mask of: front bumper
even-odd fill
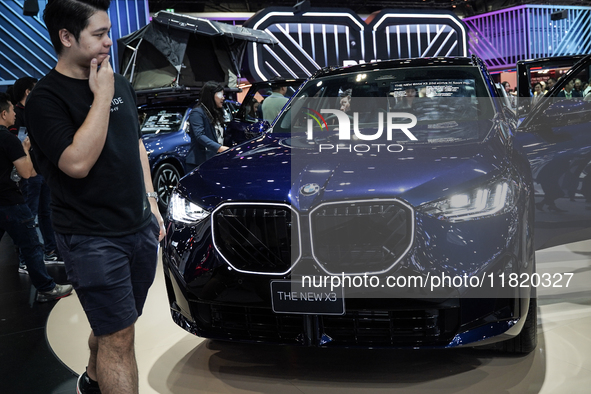
[[[194,227],[182,227],[170,222],[163,255],[168,294],[174,321],[186,330],[202,337],[238,341],[330,347],[440,348],[484,344],[508,339],[519,334],[527,313],[531,293],[529,288],[517,288],[484,298],[474,298],[469,290],[459,297],[437,298],[384,297],[369,293],[346,298],[344,316],[332,316],[312,314],[275,313],[272,309],[269,285],[271,280],[290,278],[290,273],[280,276],[239,273],[226,264],[213,247],[209,220]],[[484,220],[450,224],[417,213],[415,238],[411,249],[392,271],[428,274],[443,271],[450,275],[494,273],[533,273],[534,263],[531,227],[528,204],[524,202],[508,213]],[[318,272],[323,272],[311,259],[305,258],[298,264],[308,264]]]

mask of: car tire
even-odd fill
[[[525,323],[520,333],[515,337],[500,344],[500,351],[507,354],[527,354],[533,351],[537,345],[537,298],[531,297],[529,305],[528,312]]]
[[[173,188],[177,185],[181,177],[179,170],[171,163],[163,163],[156,170],[153,177],[153,186],[158,195],[158,203],[159,207],[162,212],[166,211]]]

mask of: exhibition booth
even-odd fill
[[[157,275],[137,324],[135,344],[142,393],[331,392],[470,393],[585,392],[591,371],[591,303],[591,137],[588,132],[591,120],[591,35],[591,6],[524,5],[462,18],[448,10],[384,9],[362,17],[349,8],[311,7],[306,1],[293,7],[269,7],[250,16],[240,27],[223,21],[165,11],[150,14],[146,1],[112,1],[109,13],[113,23],[111,56],[114,68],[135,87],[142,136],[167,233],[160,244]],[[1,260],[15,303],[8,307],[0,335],[16,340],[8,355],[19,354],[29,329],[61,373],[77,376],[86,371],[89,325],[75,292],[45,309],[36,305],[28,276],[20,276],[15,291],[16,257],[8,237],[0,238]],[[7,87],[22,75],[44,76],[57,61],[40,16],[25,17],[19,1],[0,2],[0,86]],[[206,80],[222,82],[225,133],[217,141],[231,147],[194,167],[188,158],[193,144],[189,119]],[[74,382],[68,378],[56,387],[49,372],[46,392],[68,392]],[[556,83],[540,93],[533,86],[551,79]],[[19,315],[21,309],[35,317],[29,327]],[[280,100],[271,116],[265,106],[275,98]],[[9,392],[24,386],[10,378]],[[50,273],[65,276],[61,265]],[[19,369],[12,365],[5,374],[17,374]]]

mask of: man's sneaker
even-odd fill
[[[29,274],[27,267],[25,264],[21,264],[20,266],[19,264],[18,272],[22,274]]]
[[[44,253],[44,260],[46,265],[63,265],[64,263],[58,253],[55,250],[48,253]]]
[[[82,373],[77,380],[77,394],[101,394],[100,388],[97,381],[92,380],[88,377],[87,372]]]
[[[63,285],[57,284],[51,291],[45,292],[38,292],[36,299],[39,302],[46,302],[60,299],[66,297],[71,294],[73,288],[71,284]]]

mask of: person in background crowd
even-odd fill
[[[562,97],[569,98],[578,97],[582,97],[582,92],[581,92],[574,90],[574,82],[575,81],[571,80],[565,85],[564,89],[557,94],[556,97]]]
[[[584,86],[583,93],[582,92],[584,98],[585,97],[587,98],[590,94],[591,96],[591,78]]]
[[[262,118],[262,114],[261,116],[262,111],[260,105],[261,107],[261,103],[255,99],[253,101],[253,108],[252,110],[256,118]]]
[[[534,105],[543,97],[545,93],[541,84],[542,83],[537,83],[534,85],[533,94],[533,103]]]
[[[548,78],[548,80],[546,82],[546,88],[548,91],[555,85],[556,81],[556,79],[552,78]]]
[[[289,99],[285,95],[287,92],[287,86],[277,86],[272,90],[272,94],[266,98],[262,103],[261,107],[262,111],[263,119],[272,122],[277,116],[281,110],[285,105]]]
[[[23,179],[20,184],[25,200],[33,216],[37,218],[44,244],[44,259],[47,264],[63,264],[62,260],[57,251],[56,242],[51,220],[51,210],[50,206],[51,202],[50,191],[42,175],[35,175],[27,179]],[[20,129],[26,130],[25,123],[25,103],[28,96],[37,82],[37,79],[30,77],[24,77],[17,80],[14,85],[13,92],[13,102],[15,103],[16,121],[13,127],[17,134]],[[24,263],[21,259],[21,268]]]
[[[14,166],[20,177],[27,179],[34,172],[33,165],[29,154],[30,142],[28,137],[21,143],[18,138],[8,131],[8,127],[14,124],[16,116],[10,97],[5,93],[0,93],[0,239],[6,231],[19,249],[25,263],[33,285],[38,291],[36,300],[40,302],[53,301],[67,296],[72,293],[73,286],[56,284],[53,279],[47,272],[43,259],[43,253],[37,232],[34,226],[34,219],[17,185],[11,177]]]
[[[502,84],[505,89],[511,108],[511,109],[515,109],[516,107],[516,95],[512,92],[511,87],[509,82],[503,80]]]
[[[574,81],[574,91],[579,92],[580,94],[580,96],[574,96],[577,97],[583,97],[582,92],[583,94],[583,88],[581,79],[577,78]]]
[[[52,217],[58,248],[64,261],[67,274],[75,289],[92,329],[88,342],[90,355],[86,371],[77,380],[77,393],[138,394],[138,372],[134,348],[135,322],[142,312],[148,291],[154,279],[158,260],[158,242],[166,235],[151,180],[150,166],[139,128],[136,95],[131,85],[123,76],[114,73],[109,62],[112,43],[110,36],[109,0],[48,0],[43,17],[58,60],[55,68],[39,81],[27,99],[25,118],[38,169],[46,179],[51,191],[52,203]]]
[[[350,113],[351,111],[352,91],[351,89],[347,89],[343,94],[341,97],[339,102],[340,106],[340,110],[346,113]]]
[[[191,139],[191,145],[186,160],[187,167],[190,171],[218,153],[226,151],[230,147],[223,145],[224,137],[224,127],[223,108],[224,96],[223,87],[220,83],[213,81],[208,81],[204,85],[200,93],[200,98],[199,102],[190,113],[189,118],[189,127]]]
[[[28,95],[38,81],[36,78],[28,77],[24,77],[18,79],[11,88],[12,103],[14,104],[14,110],[16,114],[16,119],[15,124],[8,129],[14,134],[17,135],[21,127],[25,128],[24,108],[25,102]]]
[[[418,95],[418,92],[416,88],[412,87],[405,89],[405,94],[401,97],[399,101],[394,107],[396,109],[411,109],[413,106],[413,102],[417,99]]]
[[[260,102],[253,98],[252,105],[251,103],[252,106],[247,114],[247,118],[251,120],[255,120],[260,118]]]
[[[542,90],[544,94],[547,93],[546,82],[544,81],[539,81],[540,84],[542,88]]]
[[[13,91],[14,85],[9,85],[11,86],[8,86],[5,93],[7,94],[11,101],[14,106]],[[19,134],[18,133],[18,130],[15,130],[13,126],[12,125],[9,127],[9,131],[15,135]]]

